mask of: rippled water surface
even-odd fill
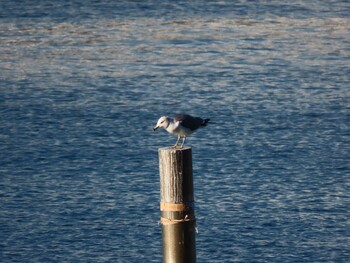
[[[211,119],[213,123],[189,137],[187,144],[193,147],[193,158],[197,225],[197,262],[350,262],[350,161],[350,16],[349,1],[293,1],[285,5],[278,1],[138,1],[29,1],[0,1],[0,262],[161,262],[161,228],[159,224],[159,183],[157,149],[175,143],[176,137],[163,131],[153,133],[152,128],[160,116],[183,112]]]

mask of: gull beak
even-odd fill
[[[155,131],[160,127],[157,126],[156,125],[153,129],[153,131]]]

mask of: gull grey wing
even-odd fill
[[[182,122],[181,123],[181,125],[185,127],[191,129],[189,130],[193,131],[197,129],[202,125],[203,121],[204,120],[198,117],[193,117],[189,115],[183,114],[179,114],[174,117],[175,122],[176,121]]]

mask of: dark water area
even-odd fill
[[[151,130],[159,117],[183,112],[213,120],[211,124],[188,137],[187,145],[192,147],[197,221],[197,262],[350,262],[350,86],[350,5],[348,1],[294,1],[285,4],[278,1],[92,1],[34,1],[0,1],[0,262],[162,262],[162,247],[159,205],[159,182],[157,149],[175,144],[176,137],[163,131],[155,133]]]

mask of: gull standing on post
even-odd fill
[[[186,140],[186,136],[191,134],[196,130],[201,127],[206,126],[210,119],[204,119],[197,117],[193,117],[189,115],[183,114],[178,114],[173,118],[167,117],[169,116],[164,116],[160,117],[158,121],[156,126],[152,129],[155,131],[159,128],[163,128],[170,133],[178,135],[178,138],[174,146],[171,147],[176,148],[177,148],[181,136],[183,136],[183,140],[181,145],[180,148],[183,148],[184,144]]]

